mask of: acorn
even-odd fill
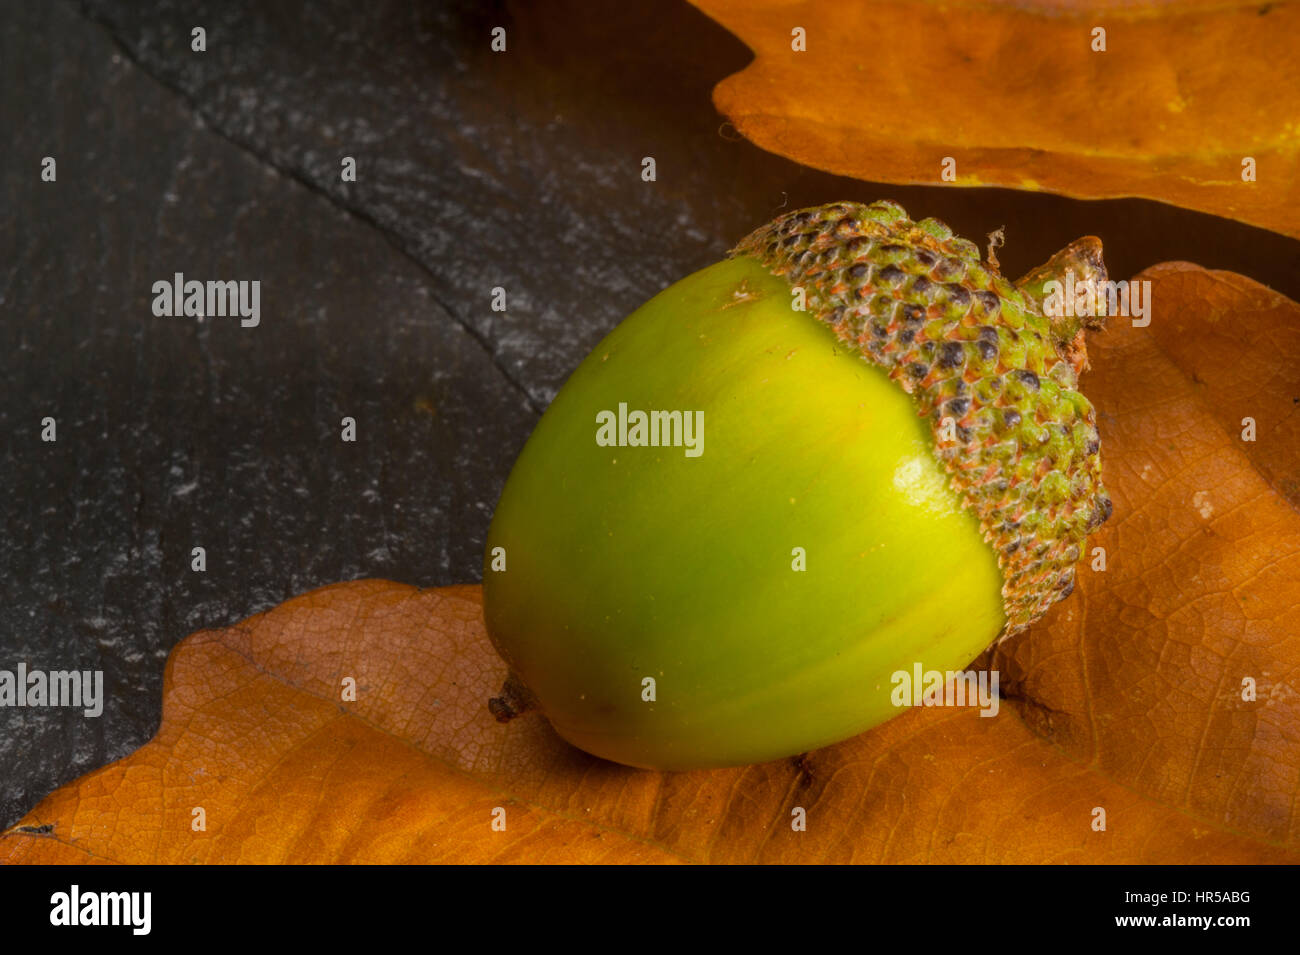
[[[1106,519],[1112,506],[1102,484],[1095,411],[1077,387],[1094,318],[1043,314],[1049,283],[1073,269],[1076,282],[1106,280],[1098,239],[1082,238],[1014,285],[998,274],[996,260],[934,218],[913,223],[895,202],[840,202],[785,214],[746,237],[726,258],[666,288],[618,325],[579,366],[542,417],[509,476],[489,530],[483,570],[487,632],[511,673],[491,708],[500,720],[537,707],[565,740],[590,753],[630,766],[675,770],[745,764],[792,756],[854,736],[897,714],[896,673],[961,670],[993,643],[1020,632],[1071,591],[1086,535]]]

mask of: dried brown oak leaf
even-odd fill
[[[740,133],[764,149],[825,171],[877,182],[938,185],[944,157],[956,159],[956,185],[1009,187],[1086,198],[1133,196],[1155,199],[1300,237],[1300,3],[1026,0],[1017,3],[910,0],[793,4],[785,0],[691,0],[696,6],[742,40],[756,55],[750,66],[717,84],[713,102]],[[1243,159],[1254,159],[1256,182],[1243,182]],[[1095,28],[1105,29],[1106,52],[1093,50]],[[805,51],[794,51],[796,27],[804,29]]]
[[[1098,406],[1106,471],[1116,514],[1089,545],[1105,549],[1105,570],[1087,554],[1076,592],[1028,632],[986,657],[1001,673],[1005,700],[998,716],[984,719],[973,709],[914,709],[867,734],[800,758],[727,771],[668,774],[634,770],[593,759],[561,742],[536,713],[498,724],[486,707],[505,673],[484,635],[478,587],[426,590],[380,581],[347,582],[306,594],[232,628],[197,633],[178,645],[167,666],[163,723],[156,738],[136,753],[56,791],[0,839],[0,862],[234,862],[433,861],[664,862],[1300,862],[1300,519],[1294,490],[1300,469],[1300,306],[1242,277],[1175,263],[1148,269],[1154,313],[1147,329],[1118,317],[1093,343],[1085,388]],[[807,810],[807,831],[790,827],[796,806]],[[356,680],[356,702],[340,698],[347,677]],[[1256,421],[1256,441],[1242,439],[1246,417]],[[202,808],[207,829],[194,832],[195,808]],[[496,808],[504,809],[505,831],[492,828]]]

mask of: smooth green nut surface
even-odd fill
[[[663,291],[619,325],[578,368],[539,423],[510,475],[490,529],[484,571],[485,613],[490,638],[562,737],[589,753],[634,766],[675,770],[743,764],[792,755],[856,735],[900,712],[891,699],[896,671],[962,669],[995,639],[1004,625],[1001,572],[976,518],[962,507],[932,449],[931,432],[905,392],[807,313],[793,310],[790,285],[749,256],[738,256],[704,269]],[[622,406],[633,411],[703,412],[698,446],[601,446],[596,433]],[[506,569],[492,569],[498,547]]]

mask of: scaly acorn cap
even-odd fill
[[[936,453],[963,505],[977,516],[984,540],[995,549],[1004,582],[1001,594],[1007,620],[999,640],[1020,632],[1073,590],[1075,568],[1088,534],[1108,518],[1113,506],[1101,483],[1100,444],[1093,405],[1078,391],[1078,372],[1087,365],[1084,330],[1100,327],[1100,319],[1043,315],[1044,284],[1073,268],[1077,281],[1106,280],[1099,239],[1090,237],[1076,242],[1014,285],[980,260],[979,248],[934,218],[913,223],[899,204],[880,200],[869,205],[841,202],[788,213],[748,235],[729,254],[751,256],[805,294],[806,309],[867,361],[883,370],[911,396],[919,415],[930,420]]]

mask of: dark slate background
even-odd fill
[[[612,325],[663,286],[721,257],[730,244],[780,210],[841,199],[896,198],[917,218],[934,214],[973,239],[1006,225],[1005,271],[1020,274],[1077,235],[1099,233],[1117,278],[1170,258],[1243,272],[1300,298],[1300,242],[1143,200],[1090,203],[996,190],[881,186],[830,177],[765,153],[739,138],[710,105],[711,86],[749,61],[747,48],[690,6],[659,0],[512,3],[88,0],[83,3],[0,1],[4,115],[0,366],[0,668],[103,669],[109,698],[99,720],[66,710],[0,710],[0,827],[12,823],[52,789],[143,744],[157,728],[163,665],[171,646],[195,629],[229,624],[319,584],[372,575],[428,586],[478,580],[484,531],[514,455],[570,370]],[[235,319],[154,318],[151,285],[180,271],[193,278],[261,280],[262,325],[244,330]],[[340,157],[356,157],[359,182],[340,182]],[[57,418],[58,443],[39,441],[40,419]],[[357,418],[359,441],[339,441],[342,416]],[[492,287],[508,289],[509,312],[490,311]],[[41,158],[57,158],[58,182],[40,182]],[[489,32],[507,27],[508,52],[490,52]],[[640,180],[641,157],[657,158],[658,182]],[[193,546],[207,548],[207,573],[189,570]],[[190,51],[192,27],[206,27],[208,52]]]

